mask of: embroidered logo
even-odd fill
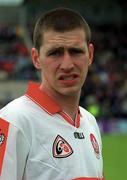
[[[79,133],[81,132],[74,132],[74,137],[80,139],[84,139],[85,138],[83,132]]]
[[[91,133],[90,135],[90,139],[95,153],[97,158],[99,159],[100,157],[99,146],[97,141],[94,135]]]
[[[53,144],[53,156],[56,158],[64,158],[70,156],[73,152],[72,148],[71,147],[67,141],[59,135],[58,135],[55,140]]]
[[[3,133],[1,133],[0,136],[0,146],[4,143],[5,137]]]

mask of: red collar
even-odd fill
[[[50,114],[54,114],[59,112],[62,111],[62,110],[58,104],[50,97],[43,91],[39,89],[40,84],[38,83],[36,83],[30,82],[28,86],[28,88],[26,94],[29,98],[45,110]]]
[[[64,119],[65,119],[71,124],[77,127],[79,127],[80,119],[80,113],[78,110],[77,116],[75,122],[74,124],[74,122],[68,115],[63,112],[61,108],[51,97],[47,95],[47,93],[42,90],[39,89],[40,84],[39,83],[29,82],[28,88],[26,92],[26,96],[28,97],[37,104],[43,109],[51,115],[56,114],[54,113],[58,113],[61,114]]]

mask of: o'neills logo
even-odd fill
[[[99,147],[98,143],[94,135],[91,133],[90,135],[90,139],[95,153],[97,158],[99,159],[100,158],[100,154]]]
[[[59,135],[58,135],[55,140],[53,144],[53,156],[56,158],[64,158],[70,156],[73,152],[72,148],[71,147],[67,141]]]

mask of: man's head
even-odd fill
[[[34,46],[32,49],[31,53],[34,66],[41,71],[41,76],[43,87],[49,90],[51,94],[55,94],[57,96],[58,94],[65,95],[75,95],[79,94],[82,86],[85,81],[87,75],[88,69],[92,62],[93,56],[94,47],[90,42],[91,35],[90,30],[88,25],[82,17],[76,12],[69,9],[62,8],[58,8],[47,13],[40,17],[36,24],[33,38],[34,42]]]
[[[42,15],[41,15],[36,24],[35,27],[33,35],[33,39],[34,47],[39,51],[42,44],[43,46],[43,36],[45,32],[52,30],[58,32],[65,32],[70,31],[76,29],[83,29],[86,35],[86,41],[88,45],[91,39],[91,34],[89,26],[87,23],[80,14],[70,9],[64,8],[58,8],[53,10],[52,10]]]

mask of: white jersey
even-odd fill
[[[34,83],[30,83],[26,94],[23,96],[13,101],[3,108],[0,112],[0,180],[73,180],[103,180],[103,166],[101,146],[101,139],[98,127],[95,118],[87,111],[83,108],[79,107],[75,121],[72,120],[46,93],[39,90],[39,85]]]

